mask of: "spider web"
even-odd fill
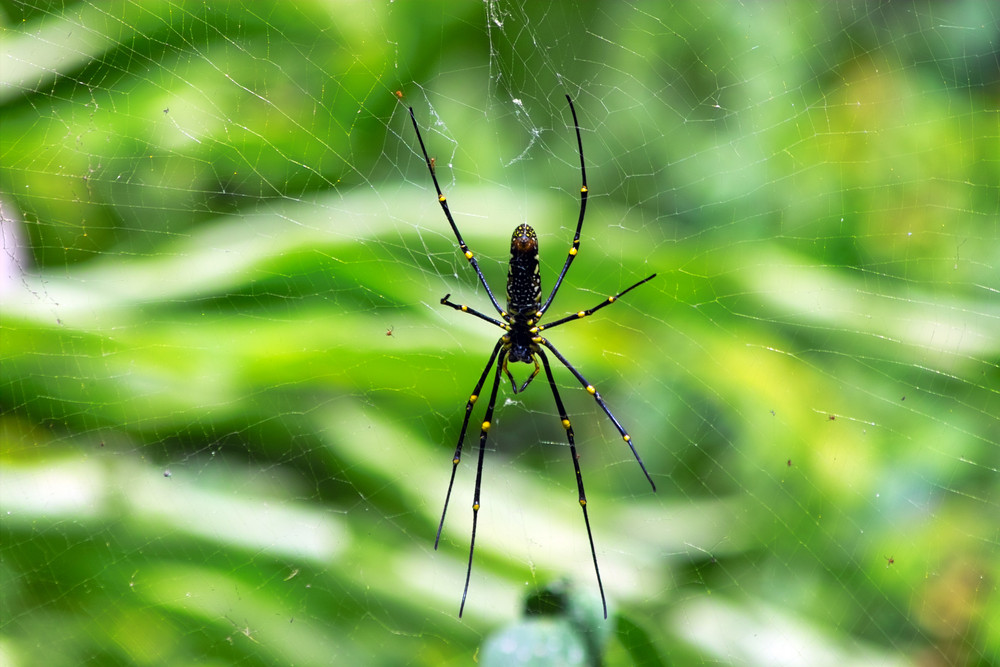
[[[437,552],[432,548],[464,405],[500,330],[439,305],[442,295],[486,312],[489,304],[439,209],[406,109],[412,105],[457,223],[497,296],[503,294],[510,231],[524,221],[539,232],[545,294],[565,259],[578,213],[580,173],[567,93],[579,114],[591,193],[580,252],[548,314],[552,319],[592,306],[654,271],[658,277],[592,317],[552,330],[550,339],[601,393],[629,433],[659,489],[653,494],[614,427],[564,367],[553,369],[576,433],[598,558],[612,613],[604,659],[610,664],[867,665],[1000,665],[1000,474],[1000,47],[1000,14],[994,2],[945,3],[596,3],[205,4],[166,2],[3,3],[0,79],[0,261],[0,662],[12,664],[468,664],[471,657],[499,665],[483,642],[519,617],[525,596],[563,579],[591,605],[597,592],[565,434],[543,376],[521,395],[502,385],[485,462],[475,561],[464,619],[456,618],[468,555],[480,398]]]

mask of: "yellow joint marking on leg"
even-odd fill
[[[569,419],[563,419],[562,422],[563,427],[567,430],[571,428],[571,424]]]
[[[460,307],[463,312],[467,312],[468,311],[468,307],[464,304]]]
[[[486,432],[490,429],[491,423],[488,421],[484,421],[482,424],[482,431]]]
[[[587,502],[585,498],[581,498],[578,502],[582,505],[580,506],[586,506]]]
[[[466,250],[465,255],[467,258],[467,259],[471,259],[475,256],[474,255],[471,251],[467,251]]]
[[[474,503],[472,507],[474,511],[478,511],[480,508],[480,507],[479,503]]]
[[[627,433],[623,436],[623,440],[626,442],[630,442],[630,437]]]
[[[474,403],[477,401],[478,397],[478,395],[476,394],[472,394],[470,397],[469,401],[470,403]]]
[[[453,465],[458,465],[460,461],[461,460],[457,457],[456,457],[454,458],[453,459]]]
[[[593,385],[589,385],[585,388],[591,395],[596,394],[596,390],[594,386]]]
[[[446,198],[444,194],[440,194],[438,198],[439,202],[444,203],[446,200]]]
[[[571,256],[575,256],[578,252],[577,248],[576,247],[572,247],[569,252],[570,257]]]
[[[616,300],[616,296],[612,296],[608,298],[608,302],[611,303],[612,303]]]
[[[541,336],[536,336],[531,339],[533,343],[539,344],[543,340]],[[537,366],[537,361],[536,364]],[[536,371],[537,373],[537,368]]]
[[[581,193],[585,193],[588,192],[588,187],[584,185],[584,186],[581,187]]]
[[[582,318],[586,316],[586,314],[584,311],[580,311],[576,314],[578,318]]]

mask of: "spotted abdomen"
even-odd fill
[[[528,224],[522,224],[515,229],[512,236],[507,284],[507,310],[513,315],[532,316],[539,308],[541,290],[538,257],[538,244],[536,232]]]

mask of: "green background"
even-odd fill
[[[388,3],[3,2],[0,78],[0,177],[4,270],[0,295],[0,661],[12,664],[529,664],[741,664],[1000,665],[1000,279],[1000,9],[990,2],[843,3],[462,3],[397,1]],[[555,370],[575,427],[611,620],[594,618],[596,588],[564,435],[544,381],[517,397],[503,386],[486,461],[475,565],[465,615],[457,618],[468,548],[476,438],[468,440],[439,552],[432,548],[464,404],[499,331],[438,304],[444,294],[485,311],[489,305],[442,217],[405,108],[412,105],[459,225],[498,295],[502,295],[509,233],[521,221],[539,230],[544,290],[561,266],[577,215],[579,176],[567,92],[579,110],[591,195],[580,255],[550,311],[552,317],[589,307],[653,271],[659,277],[593,317],[552,331],[551,339],[600,391],[631,434],[659,489],[654,495],[611,424],[565,370]],[[548,612],[519,622],[525,598]]]

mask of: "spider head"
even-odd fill
[[[510,345],[507,357],[503,360],[502,369],[510,381],[515,394],[524,391],[531,382],[539,373],[540,367],[538,359],[530,348],[525,346]],[[515,362],[534,363],[534,370],[524,381],[519,387],[508,367],[508,363],[513,361]]]
[[[515,317],[511,323],[511,327],[507,335],[501,338],[506,350],[506,357],[505,361],[537,364],[538,342],[524,321]]]
[[[514,340],[509,349],[507,358],[511,362],[534,363],[534,354],[530,345],[520,344]]]

